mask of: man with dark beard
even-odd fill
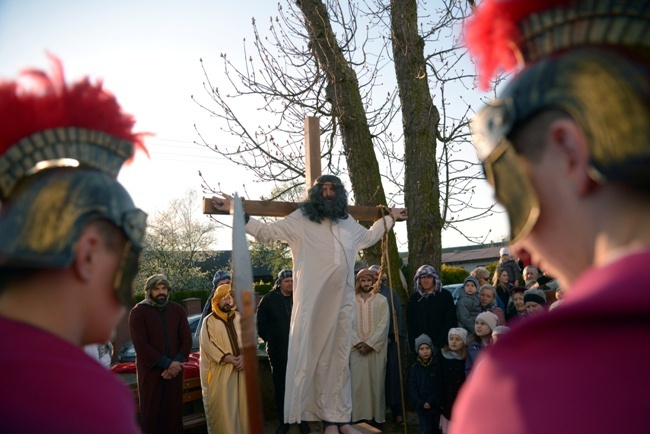
[[[182,363],[186,361],[192,346],[191,334],[185,310],[180,304],[167,301],[170,288],[167,278],[161,273],[148,278],[145,285],[145,299],[132,309],[129,320],[130,332],[136,354],[137,377],[140,400],[141,425],[144,433],[180,433],[182,429],[182,400],[183,382]]]
[[[200,371],[203,399],[209,433],[238,434],[247,434],[249,430],[244,370],[244,362],[242,352],[240,320],[239,314],[235,311],[231,292],[230,284],[224,284],[216,288],[211,303],[211,313],[205,318],[200,337]]]
[[[407,219],[406,210],[393,208],[390,215],[385,216],[368,230],[347,215],[347,194],[339,178],[331,175],[322,175],[308,191],[308,199],[300,204],[298,209],[281,220],[267,225],[251,217],[246,226],[247,231],[259,242],[283,241],[289,244],[293,260],[294,300],[289,339],[289,351],[286,379],[284,423],[323,420],[326,433],[339,432],[356,432],[350,424],[352,413],[351,390],[349,362],[354,311],[354,264],[358,251],[376,243],[384,233],[384,228],[390,229],[396,219]],[[220,198],[212,198],[215,209],[229,211],[231,197],[225,194]]]

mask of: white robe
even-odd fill
[[[251,218],[246,227],[248,233],[254,236],[258,242],[283,241],[290,245],[293,262],[294,300],[290,330],[285,398],[285,423],[322,420],[333,422],[350,422],[352,409],[349,360],[354,312],[354,265],[358,251],[376,243],[384,234],[384,223],[390,229],[393,223],[389,216],[379,220],[368,230],[350,217],[334,223],[326,219],[319,224],[311,221],[298,209],[283,219],[268,225]]]
[[[387,337],[389,322],[389,308],[387,298],[380,294],[373,294],[365,301],[359,293],[356,297],[355,316],[355,322],[352,332],[352,346],[364,342],[374,350],[366,355],[362,355],[353,347],[350,358],[352,389],[352,420],[354,421],[374,419],[377,423],[385,423],[385,380],[387,353]]]

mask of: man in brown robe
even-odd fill
[[[192,341],[186,312],[180,304],[168,301],[169,283],[163,274],[150,276],[145,285],[145,299],[136,305],[131,312],[129,320],[130,333],[136,353],[136,363],[138,387],[140,396],[141,424],[144,433],[180,433],[182,429],[182,402],[183,382],[182,363],[186,361],[191,349]]]

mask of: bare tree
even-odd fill
[[[212,102],[200,104],[219,120],[219,127],[236,137],[238,143],[228,146],[217,146],[204,140],[205,145],[221,155],[252,170],[258,179],[298,186],[304,183],[303,120],[306,114],[323,118],[322,135],[325,139],[321,151],[327,173],[349,175],[356,203],[363,205],[385,204],[387,197],[397,203],[405,201],[410,213],[408,224],[409,262],[416,266],[425,262],[440,266],[440,231],[445,228],[457,228],[460,221],[482,217],[490,209],[475,209],[472,200],[473,181],[481,176],[474,159],[461,151],[472,148],[468,141],[467,116],[472,111],[460,91],[472,94],[474,77],[463,72],[462,64],[468,64],[455,27],[470,11],[468,4],[452,0],[416,4],[415,0],[383,2],[301,0],[278,6],[278,14],[270,19],[267,33],[263,36],[253,19],[253,53],[245,52],[245,63],[237,67],[224,53],[225,76],[230,89],[227,93],[213,85],[206,69],[204,87]],[[377,262],[377,250],[365,253],[369,262]],[[393,248],[391,263],[396,274],[399,262]],[[257,108],[260,117],[250,116],[251,101]],[[455,95],[447,97],[450,87]],[[382,180],[386,182],[387,190],[385,194]]]
[[[180,198],[173,199],[165,209],[149,219],[144,248],[141,260],[140,271],[136,279],[135,288],[141,291],[146,280],[150,275],[160,273],[166,274],[173,289],[193,290],[198,289],[211,289],[211,273],[201,271],[197,264],[204,260],[215,241],[215,231],[218,225],[212,221],[199,220],[195,218],[195,212],[199,204],[196,192],[190,191]]]

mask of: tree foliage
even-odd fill
[[[206,219],[197,220],[194,213],[198,205],[196,192],[187,192],[183,197],[174,199],[163,210],[156,213],[153,217],[149,217],[144,249],[141,256],[140,271],[136,278],[135,287],[138,292],[142,291],[147,278],[153,274],[162,273],[168,277],[173,290],[190,290],[211,289],[211,281],[212,275],[208,272],[201,271],[197,264],[204,260],[212,245],[215,241],[215,231],[218,225],[214,221]]]

